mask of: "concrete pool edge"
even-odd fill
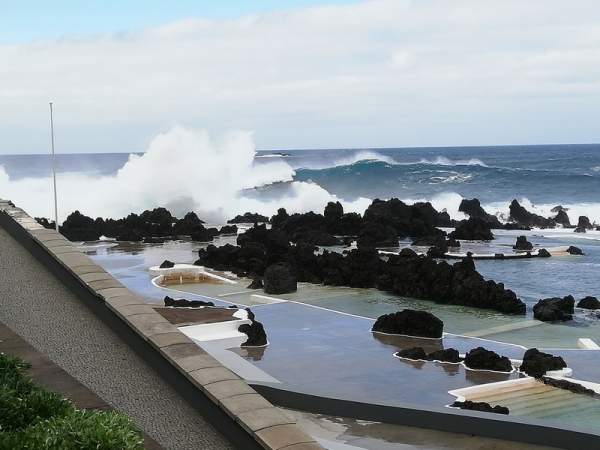
[[[237,448],[252,449],[278,449],[295,445],[302,445],[309,449],[322,449],[315,440],[298,428],[296,424],[238,377],[215,360],[156,312],[139,296],[130,291],[55,230],[43,228],[23,210],[4,200],[0,200],[0,225],[21,245],[45,266],[99,318],[114,331],[166,381]]]
[[[318,414],[350,418],[360,420],[415,427],[447,432],[460,433],[523,443],[556,447],[577,450],[584,448],[600,448],[600,434],[586,432],[576,428],[555,426],[539,421],[518,417],[449,408],[436,408],[403,404],[364,403],[335,397],[323,396],[299,390],[293,390],[269,383],[250,382],[249,384],[258,392],[274,404],[283,407]]]

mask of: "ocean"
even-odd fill
[[[587,145],[551,145],[529,146],[310,150],[258,151],[253,159],[240,167],[233,160],[213,165],[207,160],[199,162],[197,182],[193,180],[195,159],[170,162],[161,180],[159,161],[127,163],[132,158],[142,160],[148,156],[141,154],[114,153],[57,155],[59,198],[63,198],[63,215],[76,208],[90,215],[115,216],[167,203],[179,213],[186,208],[212,215],[218,211],[224,218],[249,210],[271,214],[281,205],[292,211],[319,209],[330,199],[340,199],[349,209],[361,212],[371,199],[396,197],[409,202],[426,200],[458,219],[463,217],[457,210],[461,199],[478,197],[489,212],[502,216],[507,214],[509,203],[514,197],[535,212],[548,216],[551,208],[559,204],[568,207],[572,222],[576,222],[579,215],[586,215],[600,223],[600,144]],[[0,188],[15,201],[25,206],[32,214],[47,215],[51,212],[48,191],[51,161],[48,155],[0,155]],[[205,202],[200,191],[207,188],[203,172],[220,170],[224,179],[209,187],[213,201]],[[79,195],[82,189],[95,185],[99,188],[106,186],[107,201],[98,198],[99,209],[89,201],[89,197]],[[156,185],[166,183],[165,192],[152,198]],[[167,179],[183,165],[180,178]],[[127,172],[130,183],[122,183],[120,172]],[[146,171],[160,178],[146,178],[137,173]],[[110,189],[111,178],[118,184],[118,193]],[[228,176],[234,176],[240,181],[232,184]],[[138,195],[146,187],[149,195]],[[122,196],[130,197],[130,201],[123,203]],[[112,211],[110,199],[116,200]],[[232,159],[238,156],[234,153],[227,156]],[[179,190],[177,183],[186,184]],[[242,158],[248,159],[245,151]]]

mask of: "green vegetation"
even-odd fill
[[[18,358],[0,352],[0,450],[8,449],[23,450],[138,450],[143,449],[142,440],[138,430],[128,417],[118,412],[77,410],[69,401],[36,385],[24,372],[28,368],[28,364]]]

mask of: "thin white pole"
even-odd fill
[[[55,151],[54,138],[53,115],[53,103],[51,102],[49,103],[50,109],[51,135],[51,146],[52,156],[53,178],[54,204],[55,228],[58,233],[59,227],[58,219],[57,200],[56,175],[56,168]]]

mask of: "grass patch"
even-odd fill
[[[30,365],[19,359],[0,352],[0,449],[76,450],[136,450],[143,449],[142,440],[138,429],[128,417],[118,412],[112,411],[77,410],[68,400],[35,384],[24,372]]]

